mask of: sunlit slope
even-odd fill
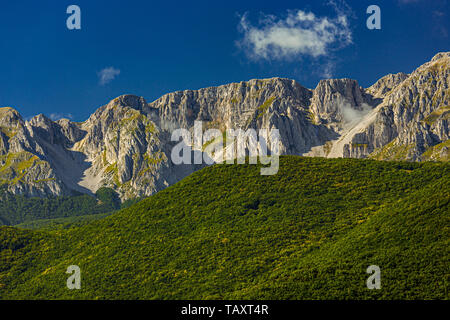
[[[258,166],[244,165],[218,165],[201,170],[156,195],[114,215],[78,228],[50,232],[0,228],[0,298],[103,299],[375,299],[448,299],[450,259],[449,248],[450,205],[450,165],[442,163],[416,163],[382,162],[369,160],[303,158],[289,156],[281,158],[279,174],[272,176],[260,176]],[[81,267],[82,290],[70,290],[65,286],[68,276],[65,272],[69,264]],[[368,265],[378,265],[381,269],[381,290],[368,290],[366,286]]]

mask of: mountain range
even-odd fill
[[[320,81],[314,90],[306,88],[294,80],[279,78],[246,81],[196,90],[179,91],[167,94],[148,104],[144,98],[133,95],[121,95],[97,110],[85,122],[73,122],[67,119],[53,121],[42,114],[26,120],[13,108],[0,108],[0,186],[4,192],[38,197],[69,195],[80,193],[93,194],[101,187],[113,188],[123,200],[149,196],[181,180],[204,166],[196,164],[174,165],[169,158],[175,142],[171,141],[172,130],[183,128],[193,131],[194,121],[202,121],[205,129],[215,128],[224,132],[229,128],[278,129],[281,137],[281,154],[336,158],[370,158],[380,160],[435,161],[449,161],[450,71],[450,52],[440,53],[410,74],[399,73],[387,75],[368,88],[361,87],[355,79],[329,79]],[[192,145],[192,152],[204,152],[200,149]]]
[[[449,300],[449,264],[450,258],[448,230],[450,219],[450,164],[439,162],[402,162],[355,159],[330,159],[281,155],[278,175],[260,176],[259,165],[213,165],[193,173],[179,182],[129,207],[106,217],[81,223],[66,229],[45,229],[31,230],[7,226],[0,227],[0,300],[43,299],[117,299],[156,300],[249,299],[276,300],[329,299],[394,299]],[[67,290],[68,268],[75,265],[81,269],[81,286],[80,290]],[[381,269],[381,290],[368,290],[368,267],[374,265]]]

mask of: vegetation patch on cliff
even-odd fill
[[[450,106],[446,105],[448,106],[443,106],[429,114],[429,115],[422,120],[424,122],[430,125],[431,125],[443,115],[442,119],[448,120],[450,117]]]
[[[450,159],[450,140],[441,143],[430,148],[424,152],[421,156],[422,160],[427,161],[449,161]]]
[[[26,151],[18,153],[9,153],[6,155],[0,155],[0,185],[6,184],[13,185],[17,183],[23,179],[27,173],[30,168],[42,162],[38,157]]]
[[[377,160],[384,160],[399,161],[404,160],[409,158],[410,150],[416,146],[413,144],[406,144],[404,145],[399,143],[397,138],[392,141],[383,147],[376,150],[369,155],[369,158]]]
[[[267,111],[268,109],[272,104],[275,101],[276,97],[271,97],[268,99],[260,106],[258,108],[259,113],[257,117],[258,118],[262,117]]]

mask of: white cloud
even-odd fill
[[[327,55],[330,50],[344,47],[352,43],[352,33],[350,29],[347,16],[341,12],[338,12],[336,17],[332,18],[326,17],[318,17],[314,13],[299,10],[288,12],[287,16],[281,19],[271,15],[263,15],[258,26],[254,26],[249,22],[246,14],[241,17],[239,29],[243,34],[243,38],[238,43],[245,51],[250,58],[257,59],[277,60],[286,59],[294,59],[306,55],[311,56],[315,58]]]
[[[65,118],[70,120],[73,119],[73,115],[69,113],[70,114],[56,113],[51,113],[49,116],[49,117],[52,121],[56,121]]]
[[[448,36],[448,32],[445,21],[449,20],[448,19],[445,12],[440,10],[436,10],[432,12],[433,16],[434,30],[434,34],[440,35],[442,37],[447,38]]]
[[[398,0],[400,4],[405,4],[416,3],[420,1],[418,0]]]
[[[105,68],[99,72],[98,71],[99,83],[102,86],[107,84],[113,80],[119,75],[121,71],[118,69],[113,68],[115,67],[109,67]]]
[[[320,67],[319,68],[319,75],[324,78],[327,79],[331,79],[335,70],[336,66],[334,62],[330,61],[329,61]]]
[[[361,121],[372,109],[368,104],[363,103],[361,107],[362,107],[362,110],[358,110],[353,108],[349,103],[341,103],[340,106],[344,122],[350,124],[355,124]]]

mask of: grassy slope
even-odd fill
[[[106,217],[112,214],[113,212],[109,213],[103,213],[77,216],[60,218],[44,219],[40,219],[29,221],[14,225],[14,227],[24,229],[56,230],[57,229],[66,229],[79,226],[87,223],[93,221],[101,219]]]
[[[276,176],[261,176],[256,166],[242,165],[234,166],[218,165],[204,169],[148,199],[104,219],[76,228],[52,231],[28,231],[11,228],[0,228],[0,298],[77,298],[100,299],[114,298],[167,299],[233,299],[237,298],[294,299],[390,299],[449,299],[449,203],[450,165],[441,163],[404,163],[349,159],[319,159],[288,156],[281,159],[280,170]],[[64,271],[71,264],[79,265],[82,271],[82,290],[68,290],[65,285],[68,276]],[[366,289],[366,268],[373,263],[381,267],[382,290]]]

